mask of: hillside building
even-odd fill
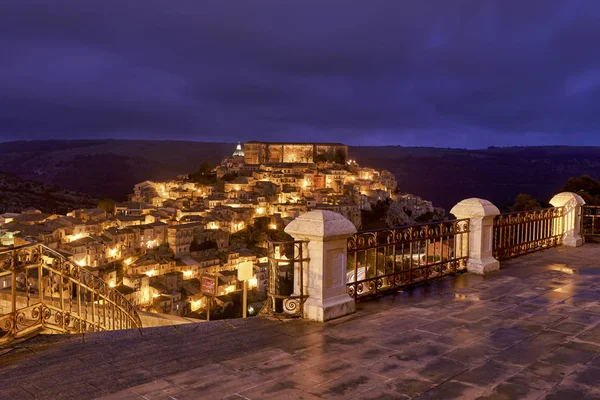
[[[348,156],[348,146],[338,143],[283,143],[250,141],[244,144],[244,157],[245,163],[250,165],[292,163],[307,164],[314,163],[319,161],[345,163]]]

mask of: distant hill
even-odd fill
[[[350,157],[357,160],[361,166],[390,170],[398,180],[400,190],[416,194],[448,210],[457,202],[468,197],[486,198],[501,207],[512,202],[518,193],[528,193],[545,202],[564,185],[569,177],[587,174],[600,179],[600,147],[536,147],[492,148],[481,150],[472,150],[386,146],[382,147],[349,147]],[[166,141],[92,140],[52,141],[31,141],[0,143],[0,171],[8,171],[22,177],[89,194],[98,198],[107,197],[122,201],[131,192],[134,184],[146,180],[161,180],[196,171],[204,160],[208,161],[214,166],[224,157],[233,153],[235,143],[214,143]]]
[[[214,167],[226,155],[232,154],[235,144],[167,141],[92,140],[27,141],[0,143],[0,171],[7,171],[27,179],[31,179],[86,193],[98,198],[111,198],[123,201],[132,190],[135,183],[147,180],[165,180],[180,174],[192,172],[198,169],[201,163],[207,159]]]
[[[361,165],[388,169],[397,177],[399,190],[416,194],[449,211],[458,202],[465,198],[476,197],[487,199],[505,211],[519,193],[527,193],[542,201],[547,201],[565,185],[569,177],[587,175],[600,179],[600,147],[526,147],[492,148],[480,150],[425,148],[414,148],[395,146],[384,147],[352,147],[350,156],[356,158]]]
[[[0,213],[7,212],[19,212],[27,208],[32,207],[36,208],[45,213],[56,213],[65,214],[73,209],[82,208],[89,208],[97,206],[97,200],[86,194],[80,193],[33,181],[25,180],[14,175],[0,172]]]

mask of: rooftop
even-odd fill
[[[64,246],[69,247],[85,246],[91,243],[95,243],[96,241],[95,239],[89,236],[85,236],[85,237],[80,238],[64,244]]]
[[[404,399],[417,396],[421,399],[484,399],[543,398],[600,399],[600,269],[597,262],[600,245],[587,244],[579,248],[559,247],[502,264],[501,271],[484,276],[465,274],[440,280],[428,285],[358,303],[355,314],[322,324],[303,320],[280,320],[265,318],[235,319],[148,329],[74,335],[40,335],[0,350],[0,380],[3,384],[0,399],[44,399],[67,398],[147,399],[151,398],[206,399],[321,398]]]
[[[149,208],[153,208],[151,204],[150,203],[142,202],[120,202],[115,204],[116,209],[117,208],[124,208],[136,210],[135,209]]]

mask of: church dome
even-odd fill
[[[242,147],[239,141],[238,143],[235,150],[233,154],[234,158],[236,156],[244,157],[244,152]]]

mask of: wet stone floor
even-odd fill
[[[0,399],[7,399],[240,399],[559,399],[600,399],[600,246],[587,244],[577,249],[562,247],[519,258],[503,264],[500,272],[484,277],[468,274],[444,279],[433,284],[359,303],[357,314],[323,324],[297,320],[287,322],[257,318],[148,329],[140,331],[127,331],[65,336],[40,336],[0,350]]]

